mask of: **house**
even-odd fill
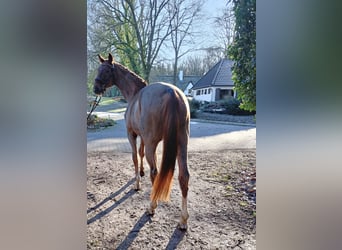
[[[196,82],[191,90],[191,94],[195,100],[202,101],[213,102],[224,99],[230,96],[236,97],[236,93],[234,90],[234,84],[232,80],[232,75],[231,68],[233,65],[233,61],[226,59],[222,59],[214,66],[202,77]]]
[[[191,94],[191,90],[193,87],[193,82],[191,81],[189,81],[185,87],[184,92],[185,95],[188,96],[193,96]]]

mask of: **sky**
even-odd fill
[[[203,23],[198,28],[202,35],[198,38],[195,40],[195,44],[190,45],[196,47],[207,47],[216,46],[219,44],[217,40],[214,35],[213,22],[214,18],[218,16],[222,13],[221,10],[225,8],[227,4],[228,0],[205,0],[204,7],[203,5],[203,10],[204,18],[202,19]],[[205,53],[202,51],[197,51],[190,54],[196,54],[196,55]]]
[[[195,30],[201,34],[195,39],[193,43],[189,45],[189,48],[198,48],[217,46],[220,44],[215,37],[214,30],[213,21],[215,17],[219,16],[222,12],[221,10],[226,7],[228,0],[203,0],[205,1],[204,5],[202,9],[204,17],[202,19],[200,24]],[[165,48],[161,52],[161,57],[160,59],[168,61],[167,59],[172,60],[173,55],[173,51]],[[190,53],[183,57],[183,60],[188,55],[200,55],[206,53],[203,51],[197,51]],[[188,49],[188,48],[184,48],[184,51]]]
[[[204,26],[203,24],[204,29],[207,29],[208,34],[213,33],[213,19],[218,16],[222,13],[221,10],[225,8],[228,1],[229,0],[206,0],[205,5],[204,3],[203,9],[204,15],[208,18],[204,18]],[[208,42],[209,44],[215,42],[213,41],[209,42],[213,39],[207,39],[209,40]]]
[[[229,0],[206,0],[206,2],[203,9],[207,12],[208,12],[208,15],[211,15],[215,16],[217,12],[221,9],[223,9],[226,5],[228,1]]]

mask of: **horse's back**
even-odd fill
[[[184,95],[183,93],[179,88],[174,85],[168,83],[160,82],[155,82],[157,83],[152,83],[141,90],[141,94],[144,95],[148,95],[150,94],[155,96],[153,97],[162,97],[164,94],[169,93],[173,93],[170,91],[176,91],[174,92],[178,94],[176,95],[182,95],[182,99]]]
[[[129,128],[137,134],[143,137],[153,137],[153,140],[158,141],[163,140],[163,129],[167,121],[166,117],[171,113],[177,116],[177,126],[181,129],[188,129],[189,121],[189,108],[187,99],[180,89],[173,85],[165,83],[153,83],[140,90],[135,100],[130,105],[126,114],[126,120],[128,128]]]
[[[178,113],[179,120],[186,119],[189,114],[189,107],[188,102],[183,92],[179,88],[173,85],[167,83],[159,82],[157,83],[153,83],[142,89],[140,100],[141,104],[145,107],[145,113],[151,113],[156,112],[160,116],[164,112],[168,112],[170,109],[169,105],[177,105],[177,110],[173,111]]]

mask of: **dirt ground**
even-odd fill
[[[176,168],[170,202],[159,204],[153,217],[144,214],[149,204],[149,197],[151,189],[151,184],[149,176],[149,167],[145,159],[145,175],[142,179],[142,190],[137,192],[133,190],[134,182],[134,169],[130,153],[100,152],[88,152],[87,181],[87,197],[88,201],[87,220],[87,249],[256,249],[256,199],[255,168],[256,154],[255,150],[225,150],[218,152],[190,152],[188,161],[190,176],[188,203],[189,218],[188,223],[188,230],[184,232],[176,228],[180,216],[181,194],[177,178],[178,174],[178,166]]]

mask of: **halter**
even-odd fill
[[[90,111],[87,117],[87,121],[89,121],[89,119],[92,113],[98,105],[101,99],[102,95],[100,96],[96,96],[94,101],[92,102],[92,106]],[[101,83],[99,84],[104,84],[104,82],[100,79],[96,78],[95,80],[99,82]],[[111,72],[113,76],[114,65],[113,63],[111,66]]]

